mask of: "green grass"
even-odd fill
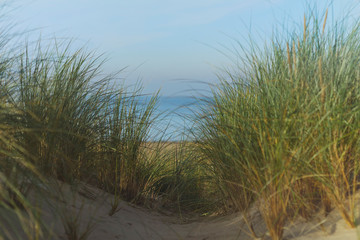
[[[98,57],[81,49],[74,52],[70,51],[71,44],[62,45],[54,42],[54,45],[44,49],[40,43],[32,49],[28,46],[24,47],[25,51],[20,57],[14,58],[10,66],[6,66],[3,70],[6,75],[1,94],[1,152],[0,171],[2,179],[1,184],[2,205],[19,215],[21,221],[31,217],[32,204],[27,203],[28,186],[33,185],[46,184],[47,179],[56,179],[71,184],[80,181],[88,182],[104,190],[115,194],[115,202],[121,199],[142,203],[149,195],[153,194],[157,173],[161,167],[156,160],[158,154],[146,155],[142,146],[150,139],[149,132],[156,118],[154,112],[156,108],[157,94],[154,94],[148,102],[140,102],[141,86],[135,86],[133,90],[113,86],[114,76],[103,76],[100,71],[103,61]],[[69,238],[78,238],[69,232]],[[72,226],[64,226],[68,230],[77,226]],[[29,238],[32,233],[26,233]],[[76,233],[76,229],[70,231]]]
[[[209,162],[209,167],[220,191],[224,193],[246,217],[249,209],[256,201],[272,239],[281,239],[286,221],[300,215],[309,219],[317,209],[319,201],[327,211],[336,206],[350,227],[355,227],[355,215],[354,208],[356,199],[355,192],[358,188],[359,168],[359,120],[360,88],[359,55],[360,51],[359,22],[346,26],[344,22],[338,22],[331,26],[326,26],[327,11],[323,16],[311,11],[304,19],[303,27],[291,31],[286,35],[279,32],[275,34],[270,44],[263,46],[257,46],[252,41],[250,48],[240,45],[241,53],[237,56],[241,62],[236,71],[223,74],[221,78],[221,85],[213,90],[213,99],[198,117],[200,124],[195,132],[200,151]],[[251,222],[247,219],[251,230]]]

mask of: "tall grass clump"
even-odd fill
[[[103,116],[102,109],[105,105],[107,78],[98,78],[100,64],[96,57],[81,50],[71,53],[69,50],[70,44],[60,51],[61,46],[57,46],[44,50],[39,44],[30,56],[28,48],[20,58],[16,76],[16,89],[13,95],[16,107],[23,113],[19,123],[29,130],[22,133],[20,141],[26,151],[37,159],[34,164],[46,175],[67,181],[71,181],[85,173],[89,163],[93,160],[90,150],[99,138],[100,126]]]
[[[27,130],[21,132],[18,137],[19,143],[32,158],[28,160],[35,165],[40,171],[47,176],[71,183],[76,180],[88,181],[113,193],[121,194],[126,200],[131,200],[139,194],[141,188],[140,179],[144,182],[152,170],[148,162],[144,161],[143,146],[145,142],[151,140],[149,130],[154,122],[157,94],[145,100],[141,101],[141,87],[137,86],[131,93],[124,87],[114,85],[115,75],[101,75],[101,69],[103,62],[100,58],[82,49],[71,51],[71,44],[59,45],[56,41],[47,48],[41,47],[40,42],[33,50],[28,47],[20,57],[13,76],[15,85],[11,95],[14,106],[21,115],[17,120],[17,124]]]
[[[0,34],[0,118],[0,239],[42,239],[47,237],[46,229],[39,216],[39,212],[35,204],[31,203],[28,198],[28,194],[31,189],[36,189],[36,185],[39,185],[42,181],[41,175],[34,165],[28,159],[33,159],[33,156],[27,152],[19,142],[19,136],[27,130],[18,122],[22,117],[22,112],[15,106],[13,96],[16,91],[16,87],[14,73],[14,68],[17,58],[16,54],[11,50],[9,32],[4,29]]]
[[[154,123],[157,94],[141,102],[141,88],[137,87],[132,93],[124,87],[115,86],[115,75],[102,75],[101,70],[103,62],[100,57],[81,49],[74,51],[71,44],[58,44],[55,40],[53,45],[45,48],[39,43],[33,48],[26,44],[22,54],[13,56],[10,64],[4,67],[1,81],[0,112],[0,204],[17,217],[21,224],[25,221],[33,223],[20,226],[29,239],[33,231],[26,228],[36,223],[35,239],[40,238],[41,228],[37,202],[29,201],[29,188],[34,189],[44,198],[50,197],[41,186],[54,180],[74,184],[79,181],[86,182],[115,194],[117,199],[133,200],[140,196],[146,197],[154,192],[153,185],[161,165],[156,162],[156,154],[147,154],[144,146],[147,141],[151,141],[149,130]],[[5,218],[0,219],[1,229],[6,229],[13,225]],[[157,144],[155,152],[159,152]],[[17,227],[12,233],[17,232]]]
[[[159,152],[161,144],[155,140],[151,141],[150,130],[156,118],[155,111],[157,104],[158,95],[138,97],[141,95],[141,88],[135,86],[135,91],[128,93],[124,89],[115,94],[113,99],[111,99],[112,104],[108,106],[104,123],[107,127],[101,136],[101,144],[99,150],[99,159],[97,168],[99,172],[100,182],[107,190],[127,200],[140,200],[144,195],[148,189],[155,180],[159,167],[161,167],[161,160],[155,158],[160,157]],[[146,146],[148,142],[153,142],[154,151],[147,151]]]
[[[28,197],[30,190],[36,189],[43,181],[41,175],[34,165],[27,161],[31,156],[18,144],[17,137],[24,129],[20,126],[15,125],[13,121],[21,116],[19,112],[11,105],[11,99],[7,99],[9,90],[8,86],[3,85],[3,91],[2,100],[0,104],[0,116],[1,120],[0,129],[0,238],[11,239],[42,239],[46,237],[48,233],[40,218],[40,213],[35,203],[29,201]]]
[[[260,211],[272,239],[281,239],[286,221],[299,215],[309,219],[321,204],[327,211],[335,206],[351,227],[355,226],[354,209],[359,176],[359,153],[360,73],[360,23],[356,21],[346,25],[346,19],[329,25],[327,21],[327,11],[322,15],[310,10],[310,15],[304,16],[303,26],[293,30],[277,31],[269,43],[259,47],[252,41],[249,48],[239,43],[239,50],[234,50],[240,63],[233,71],[227,71],[220,76],[221,83],[213,92],[213,98],[198,116],[197,145],[204,159],[208,160],[208,169],[219,189],[238,209],[243,212],[251,235],[256,236],[249,214],[249,208],[256,206]]]

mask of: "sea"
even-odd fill
[[[158,100],[157,108],[155,114],[157,120],[150,131],[150,138],[155,140],[174,141],[187,140],[191,139],[191,132],[194,126],[194,119],[196,115],[200,111],[201,107],[205,104],[201,97],[185,96],[160,96]]]

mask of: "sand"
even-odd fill
[[[120,201],[117,212],[109,217],[109,213],[113,196],[91,186],[82,185],[75,190],[70,190],[69,186],[63,185],[60,191],[53,191],[60,196],[55,196],[51,201],[41,204],[43,218],[47,225],[51,226],[52,231],[52,235],[51,239],[67,239],[64,229],[64,219],[78,218],[80,232],[85,230],[89,225],[92,230],[87,239],[92,240],[97,240],[126,239],[133,240],[162,239],[166,240],[179,239],[209,240],[232,239],[253,239],[246,234],[246,228],[240,213],[232,214],[225,216],[200,217],[192,218],[182,217],[182,219],[178,216],[160,213],[156,210],[152,210],[132,205],[126,202]],[[357,230],[349,228],[341,217],[336,211],[332,211],[326,218],[319,216],[310,221],[300,219],[296,222],[287,224],[284,235],[284,239],[322,239],[345,240],[358,239]],[[259,213],[255,212],[253,215],[255,224],[255,231],[263,237],[258,239],[270,239],[266,233],[266,229]],[[33,202],[36,198],[38,202],[40,197],[33,197]]]

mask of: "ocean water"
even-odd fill
[[[200,106],[204,103],[197,98],[193,97],[185,96],[159,96],[158,107],[155,114],[160,114],[156,123],[154,127],[151,132],[152,137],[158,138],[160,136],[157,134],[163,135],[164,140],[174,141],[178,141],[185,138],[187,134],[189,129],[193,128],[193,119],[196,112],[199,112]]]

